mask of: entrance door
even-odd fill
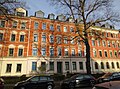
[[[62,73],[62,62],[57,62],[57,73]]]

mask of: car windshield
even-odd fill
[[[78,75],[74,75],[71,77],[72,79],[78,77],[80,75],[76,74]]]
[[[107,73],[103,75],[102,78],[107,78],[111,76],[113,74],[111,73]]]

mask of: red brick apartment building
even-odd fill
[[[44,13],[41,11],[37,11],[34,16],[29,16],[29,17],[25,14],[27,14],[26,10],[22,9],[23,10],[16,10],[16,11],[15,15],[7,15],[7,19],[5,15],[0,15],[0,76],[20,76],[24,74],[28,75],[31,74],[36,73],[36,71],[40,71],[39,68],[45,68],[45,73],[53,74],[54,73],[61,73],[66,74],[67,72],[76,73],[81,73],[86,72],[86,62],[85,53],[86,55],[84,43],[80,42],[79,43],[80,38],[77,38],[73,40],[69,40],[75,37],[77,34],[75,25],[70,18],[66,22],[63,18],[65,17],[63,15],[59,15],[55,20],[54,18],[54,14],[50,14],[49,13],[48,18],[44,18]],[[91,56],[91,67],[92,73],[114,72],[119,71],[120,71],[120,31],[115,29],[111,26],[107,24],[106,24],[101,27],[96,26],[89,29],[91,29],[97,33],[100,32],[102,33],[102,39],[100,40],[96,39],[94,35],[93,34],[89,35],[89,41],[91,49],[90,48]],[[82,24],[80,24],[80,25],[82,29]]]

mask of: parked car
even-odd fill
[[[84,74],[78,74],[76,75],[75,75],[67,79],[63,80],[60,84],[61,85],[61,89],[65,89],[65,88],[69,89],[73,89],[79,87],[93,86],[96,82],[96,80],[92,75]]]
[[[4,81],[1,77],[0,80],[0,89],[4,89]]]
[[[120,89],[120,81],[108,81],[110,82],[99,83],[101,84],[97,84],[91,89]]]
[[[112,73],[107,73],[103,75],[103,76],[98,78],[97,81],[97,83],[101,83],[105,82],[110,81],[120,80],[120,72],[116,72]]]
[[[32,77],[31,77],[24,81],[19,82],[15,84],[14,89],[53,89],[55,85],[54,82],[54,80],[49,76],[34,76]]]

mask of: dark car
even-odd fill
[[[31,77],[24,81],[19,82],[15,84],[14,89],[53,89],[55,85],[54,84],[54,80],[49,76],[34,76],[32,77]]]
[[[108,81],[110,82],[99,83],[101,84],[97,84],[91,89],[120,89],[120,81]]]
[[[61,89],[65,89],[65,88],[69,89],[73,89],[79,87],[93,86],[96,82],[96,80],[92,75],[84,74],[78,74],[76,75],[75,75],[69,78],[62,81],[60,85],[61,85]]]
[[[112,73],[107,73],[103,75],[103,76],[98,78],[97,81],[97,83],[101,83],[105,82],[112,81],[120,80],[120,72],[116,72]]]
[[[4,81],[1,77],[0,80],[0,89],[4,89]]]

